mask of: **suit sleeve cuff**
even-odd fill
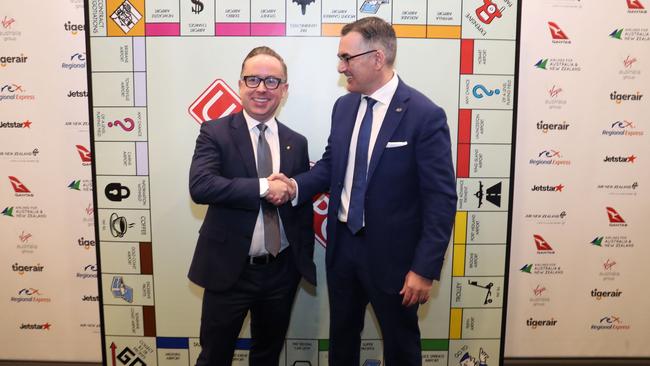
[[[298,205],[299,190],[297,182],[292,178],[290,178],[290,179],[294,185],[295,189],[296,189],[294,198],[291,201],[291,205],[294,207]]]

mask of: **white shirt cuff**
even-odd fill
[[[296,189],[295,196],[291,201],[291,205],[294,207],[298,205],[299,190],[297,182],[292,178],[290,178],[290,179],[294,185],[295,189]]]
[[[267,178],[260,178],[259,180],[260,194],[260,198],[261,198],[265,197],[268,193],[269,189],[269,184]]]

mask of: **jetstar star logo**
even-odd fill
[[[631,155],[627,156],[607,156],[606,155],[602,162],[615,163],[634,163],[637,158],[635,155]]]
[[[562,192],[565,187],[564,185],[560,184],[556,185],[534,185],[531,189],[531,191],[536,192]]]
[[[32,323],[22,323],[19,327],[19,329],[24,330],[45,330],[49,331],[52,325],[48,322],[42,324]]]

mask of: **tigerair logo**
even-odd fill
[[[26,120],[21,122],[17,121],[0,121],[0,128],[8,128],[12,129],[19,128],[31,128],[32,121]]]
[[[634,163],[638,157],[634,155],[628,155],[630,156],[605,156],[603,160],[603,162],[610,163]]]
[[[533,236],[534,241],[537,251],[538,254],[555,254],[555,252],[551,246],[541,235],[535,234]]]
[[[544,165],[563,166],[567,166],[571,164],[570,160],[563,158],[563,157],[560,151],[552,149],[547,149],[539,152],[537,158],[530,159],[529,164],[537,166]]]
[[[644,135],[644,131],[637,129],[637,126],[634,122],[626,120],[616,121],[610,124],[608,129],[602,130],[602,135],[609,136],[607,137],[616,136],[635,137],[639,137]]]
[[[526,322],[526,326],[532,329],[551,327],[555,327],[559,321],[553,318],[547,319],[537,320],[531,317],[531,318],[527,319]]]
[[[616,104],[620,104],[624,101],[641,101],[644,95],[642,94],[638,91],[635,93],[619,93],[616,91],[614,91],[610,93],[610,100],[614,101]]]
[[[83,237],[82,237],[77,240],[78,246],[82,247],[87,250],[88,250],[96,245],[95,240],[92,240],[86,239]]]
[[[5,67],[9,65],[10,64],[23,64],[27,62],[28,61],[28,57],[21,53],[20,56],[0,56],[0,67]]]
[[[66,21],[68,22],[64,23],[64,28],[65,30],[73,35],[76,35],[81,32],[84,32],[84,28],[85,29],[83,24],[74,24],[70,21]]]
[[[43,272],[45,267],[39,263],[35,265],[24,265],[18,264],[16,261],[11,267],[13,272],[15,272],[19,274],[19,275],[23,275],[28,272]]]
[[[34,323],[22,323],[19,327],[19,329],[24,330],[45,330],[49,331],[52,326],[52,324],[48,322],[40,324]]]
[[[562,183],[557,185],[534,185],[531,189],[531,191],[536,192],[562,192],[565,187]]]
[[[599,322],[591,325],[591,330],[600,331],[608,331],[608,330],[612,331],[629,330],[631,325],[624,324],[620,316],[614,315],[607,315],[600,318]]]
[[[601,290],[597,288],[591,290],[590,295],[591,297],[596,299],[597,300],[601,300],[605,298],[619,298],[621,297],[623,292],[617,288],[618,289],[612,290]]]
[[[543,133],[547,133],[550,131],[566,131],[570,128],[570,124],[565,121],[564,121],[560,123],[553,123],[545,122],[544,120],[540,120],[536,125],[537,130],[541,130]]]
[[[557,44],[558,43],[570,44],[571,42],[566,34],[560,27],[557,23],[549,21],[548,24],[550,33],[552,38],[552,42]]]

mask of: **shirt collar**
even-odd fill
[[[258,123],[259,124],[263,122],[258,121],[252,117],[244,110],[243,111],[244,117],[249,131],[252,130],[259,133],[259,129],[257,127]],[[267,127],[267,132],[271,132],[273,134],[277,135],[278,126],[275,117],[273,117],[264,123]]]
[[[389,105],[395,93],[399,83],[399,79],[395,70],[393,76],[386,84],[385,84],[380,88],[373,93],[369,97],[385,105]],[[362,98],[366,96],[367,95],[362,95]]]

